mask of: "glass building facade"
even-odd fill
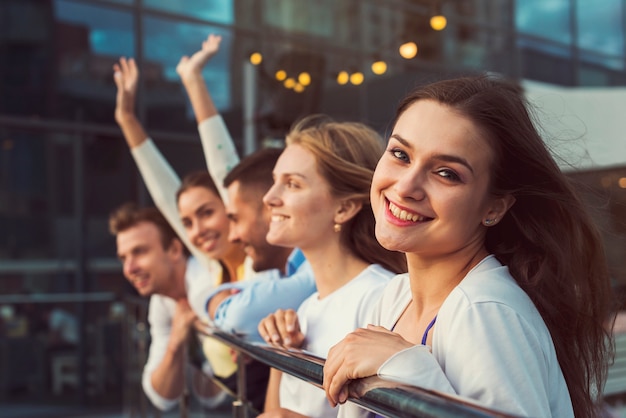
[[[147,411],[146,400],[141,397],[137,374],[143,366],[140,347],[145,344],[145,304],[125,282],[107,226],[108,213],[125,201],[151,203],[114,119],[115,91],[111,67],[121,57],[135,57],[142,72],[136,111],[147,130],[179,175],[205,167],[193,114],[175,69],[180,57],[194,53],[209,33],[222,34],[222,48],[203,72],[213,97],[243,155],[268,144],[280,143],[290,124],[305,113],[326,113],[338,119],[364,121],[382,132],[388,129],[396,102],[413,85],[453,75],[490,71],[520,80],[531,80],[566,87],[626,87],[626,0],[604,0],[601,5],[585,0],[317,0],[3,0],[0,4],[0,312],[3,326],[0,347],[0,411],[16,399],[29,403],[41,399],[52,404]],[[623,164],[570,173],[585,185],[588,202],[599,211],[616,288],[626,284],[626,149]],[[63,363],[47,348],[46,321],[51,308],[59,306],[76,317],[80,336]],[[433,30],[430,18],[437,13],[447,18],[444,30]],[[399,48],[412,43],[415,54],[402,57]],[[384,60],[385,72],[376,75],[371,64]],[[250,55],[261,53],[260,65],[250,64]],[[59,361],[68,370],[59,373]]]

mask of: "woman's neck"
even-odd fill
[[[239,245],[235,244],[230,244],[230,248],[224,257],[220,261],[224,269],[223,274],[223,282],[232,282],[240,280],[242,278],[237,276],[237,269],[242,265],[244,261],[246,256],[244,251]]]
[[[301,249],[310,264],[314,274],[316,285],[320,299],[329,295],[350,281],[361,273],[370,264],[355,255],[352,251],[340,245],[337,241],[314,248],[306,249]]]
[[[407,254],[408,268],[411,286],[412,300],[417,317],[426,315],[438,309],[450,293],[478,263],[489,254],[485,249],[481,249],[465,256],[458,253],[433,259],[432,257],[424,258],[414,254]]]

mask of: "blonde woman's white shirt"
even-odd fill
[[[325,359],[330,348],[351,332],[366,325],[372,309],[380,297],[383,289],[395,274],[374,263],[369,266],[353,279],[343,286],[321,300],[317,292],[313,294],[302,303],[297,312],[301,330],[306,337],[303,349]],[[283,372],[280,385],[280,406],[312,418],[337,417],[338,408],[331,408],[322,389],[287,374]]]

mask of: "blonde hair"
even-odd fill
[[[334,197],[358,200],[363,206],[358,214],[341,226],[341,242],[356,255],[368,263],[379,264],[391,271],[398,273],[407,272],[406,256],[401,253],[384,249],[375,238],[375,221],[370,202],[370,189],[374,170],[384,150],[383,140],[377,132],[362,123],[352,122],[337,122],[324,115],[313,115],[300,120],[292,128],[286,138],[287,145],[297,144],[305,148],[314,155],[318,171],[327,182]]]

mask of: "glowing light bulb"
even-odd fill
[[[399,52],[402,57],[406,59],[411,59],[417,55],[418,49],[417,45],[413,42],[407,42],[403,44],[399,47]]]
[[[363,73],[359,72],[356,72],[350,75],[350,80],[351,84],[355,85],[359,85],[363,83],[364,79],[364,77]]]
[[[371,68],[373,73],[377,75],[381,75],[385,73],[387,70],[387,65],[385,61],[379,60],[375,62],[373,62]]]
[[[441,15],[436,15],[431,17],[430,22],[431,28],[434,30],[439,31],[443,30],[446,26],[447,24],[447,20],[445,16]]]
[[[293,88],[294,91],[298,93],[302,93],[305,89],[305,88],[306,87],[299,83],[296,83],[294,87]]]
[[[258,65],[263,61],[263,57],[261,53],[257,52],[255,52],[250,55],[250,62],[254,65]]]
[[[295,87],[296,83],[296,81],[292,78],[287,78],[284,82],[284,86],[289,89],[291,89]]]
[[[302,86],[306,86],[310,85],[311,81],[311,77],[309,73],[305,72],[303,72],[298,75],[298,81]]]
[[[337,79],[337,83],[341,85],[344,85],[348,83],[350,77],[349,75],[346,71],[342,71],[338,73]]]
[[[275,76],[276,80],[281,81],[285,80],[287,78],[287,74],[286,71],[282,70],[278,70],[277,72],[276,70]]]

